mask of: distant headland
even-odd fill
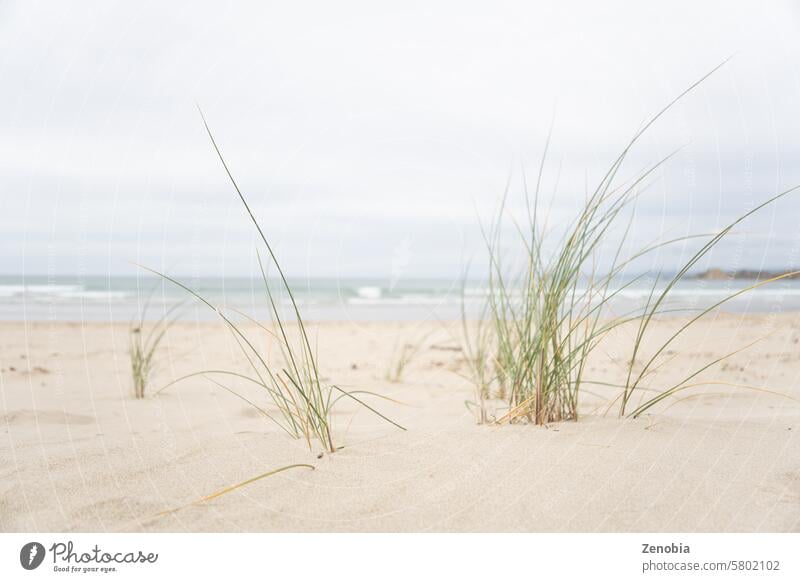
[[[751,269],[745,269],[730,271],[717,268],[712,268],[690,277],[694,279],[714,281],[731,280],[765,280],[781,276],[789,273],[786,279],[800,279],[800,272],[796,269],[788,269],[777,271],[766,271]]]

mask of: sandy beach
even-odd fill
[[[379,393],[400,403],[371,398],[368,402],[408,429],[405,433],[359,407],[342,401],[334,413],[334,440],[342,448],[332,455],[287,436],[247,404],[199,376],[174,385],[156,397],[133,399],[127,352],[128,326],[102,323],[73,324],[52,322],[0,324],[0,531],[62,531],[293,532],[297,531],[614,532],[799,532],[800,524],[800,315],[781,315],[721,315],[692,327],[653,381],[653,388],[681,378],[690,369],[764,336],[763,340],[701,377],[716,383],[687,390],[638,419],[617,419],[616,408],[604,414],[613,392],[593,389],[583,400],[580,420],[547,425],[481,426],[465,402],[475,398],[459,343],[459,323],[324,323],[312,325],[324,376],[342,386]],[[157,388],[182,375],[204,369],[244,370],[245,363],[224,327],[211,323],[180,323],[171,329],[158,355],[161,366],[151,384]],[[620,329],[592,361],[592,377],[612,383],[624,373],[622,346],[631,330]],[[385,377],[398,344],[426,339],[397,382]],[[208,502],[182,507],[217,491],[273,469],[296,463],[312,464],[265,478]],[[267,403],[257,387],[231,384],[249,398]],[[653,337],[667,333],[680,319],[659,321]],[[758,391],[727,384],[756,386]]]

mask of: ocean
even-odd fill
[[[185,320],[213,320],[219,315],[176,285],[151,277],[86,276],[82,277],[0,276],[0,321],[130,321],[147,305],[146,319],[157,319],[171,306],[183,302],[177,313]],[[300,309],[306,320],[366,321],[409,320],[453,320],[461,318],[462,306],[469,317],[478,317],[485,298],[485,285],[480,281],[469,280],[464,285],[460,279],[413,279],[343,278],[335,279],[313,278],[289,280]],[[200,294],[213,304],[234,314],[238,311],[259,319],[270,317],[262,280],[246,278],[177,277],[180,281]],[[762,286],[726,303],[721,311],[741,313],[762,313],[800,311],[800,280],[786,280]],[[669,307],[673,309],[700,309],[711,305],[736,291],[754,283],[746,280],[718,281],[685,279],[671,292]],[[608,306],[616,312],[627,312],[643,304],[650,293],[653,279],[644,278],[623,290]],[[280,309],[289,309],[291,304],[276,282],[272,282]]]

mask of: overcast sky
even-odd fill
[[[453,276],[480,247],[478,219],[495,206],[510,172],[517,196],[521,167],[534,174],[552,121],[553,143],[544,181],[555,222],[566,219],[639,125],[689,85],[732,54],[732,60],[654,125],[622,172],[626,178],[678,147],[685,146],[646,194],[638,211],[633,241],[648,241],[662,233],[708,232],[778,191],[800,183],[800,11],[795,3],[561,2],[535,7],[529,2],[260,2],[246,3],[0,1],[0,190],[2,194],[0,273],[123,274],[136,272],[132,262],[194,274],[247,274],[254,268],[254,233],[210,147],[194,103],[200,103],[232,168],[290,273],[297,275]],[[753,219],[713,258],[717,263],[743,267],[800,264],[800,193]],[[657,257],[669,269],[686,248]]]

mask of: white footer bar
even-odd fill
[[[739,579],[800,580],[800,534],[193,534],[1,534],[0,541],[0,580],[88,579],[127,580],[179,580],[192,575],[235,582],[250,580],[322,579],[328,576],[353,582],[364,581],[447,580],[461,581],[498,579],[521,580],[734,580]]]

